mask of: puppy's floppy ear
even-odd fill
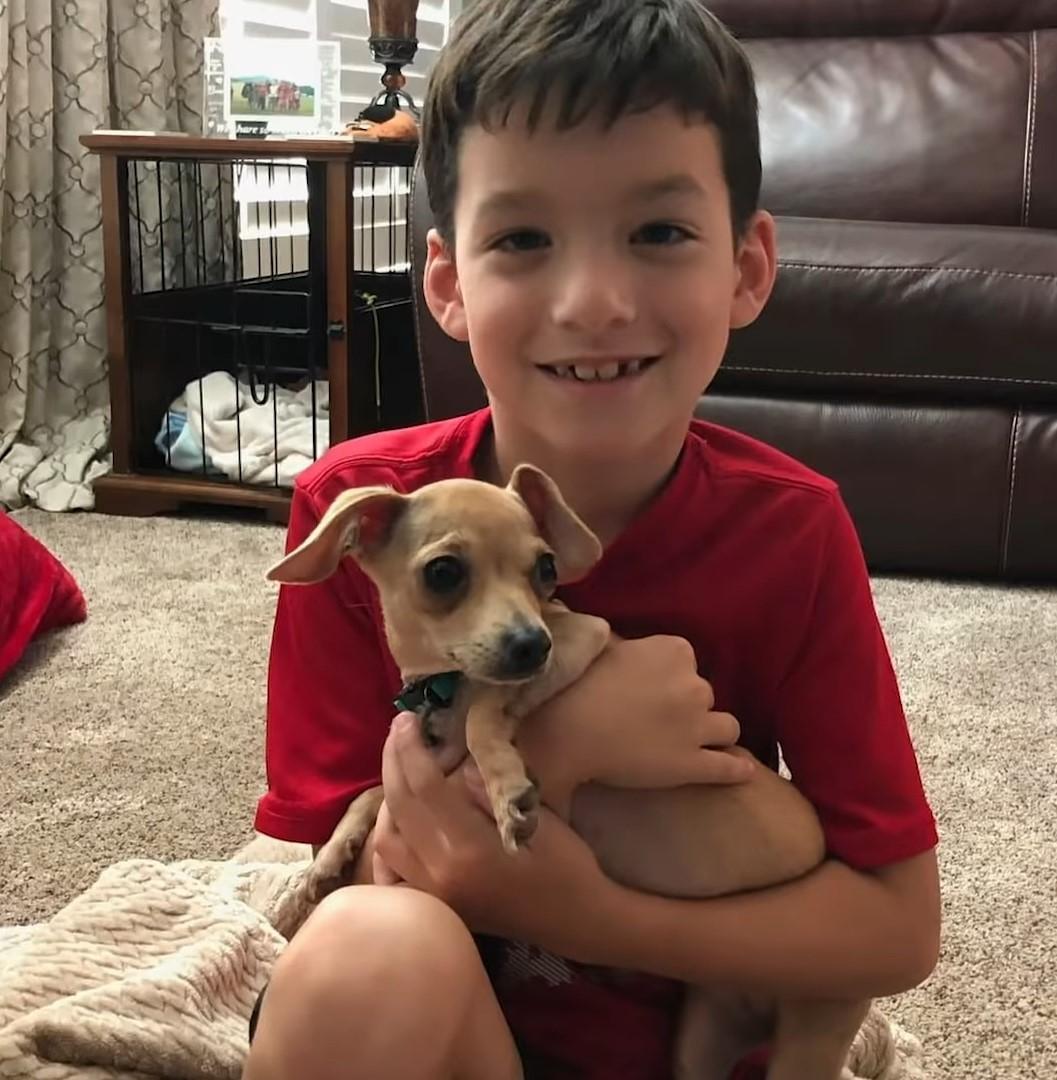
[[[267,572],[266,579],[289,584],[310,584],[322,581],[334,573],[346,552],[360,559],[378,550],[387,542],[393,526],[407,504],[407,497],[389,488],[378,486],[353,489],[343,492],[335,499],[311,534],[295,549]]]
[[[531,465],[521,464],[515,468],[507,488],[520,497],[532,515],[541,534],[554,551],[560,584],[575,581],[586,575],[601,556],[602,548],[596,536],[565,502],[555,482],[543,471]]]

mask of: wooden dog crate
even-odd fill
[[[96,506],[100,512],[139,515],[170,511],[190,502],[260,508],[273,520],[286,520],[294,476],[333,444],[362,433],[421,420],[421,389],[411,309],[409,203],[417,144],[356,139],[304,140],[226,139],[102,133],[81,138],[101,161],[113,472],[94,483]]]

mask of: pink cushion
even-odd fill
[[[4,677],[20,658],[28,644],[39,634],[54,628],[83,621],[87,614],[84,596],[69,571],[38,541],[6,514],[0,512],[0,680]]]

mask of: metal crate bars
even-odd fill
[[[193,478],[208,501],[230,501],[213,489],[225,485],[287,494],[298,474],[337,440],[384,424],[385,342],[392,348],[393,332],[380,320],[399,307],[402,321],[410,326],[410,275],[408,201],[414,149],[381,148],[378,161],[365,154],[336,175],[333,161],[261,153],[268,143],[238,141],[219,157],[215,139],[209,154],[130,152],[117,160],[122,304],[124,375],[130,431],[126,472],[141,478]],[[335,175],[342,176],[346,191],[335,190]]]

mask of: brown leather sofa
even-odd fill
[[[734,335],[721,373],[699,406],[699,415],[768,441],[839,481],[874,571],[1057,581],[1057,0],[722,0],[709,4],[745,41],[757,72],[764,167],[763,205],[779,217],[780,272],[773,298],[757,324]],[[432,420],[480,406],[484,397],[464,346],[451,342],[433,322],[418,293],[416,312],[426,411]],[[413,204],[417,289],[430,215],[423,184],[417,182]]]

